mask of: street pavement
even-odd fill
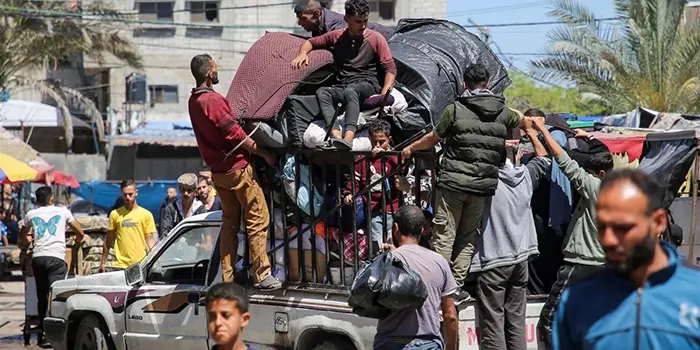
[[[0,349],[7,350],[31,350],[40,349],[36,344],[36,335],[32,336],[30,347],[23,347],[22,330],[25,316],[24,311],[24,281],[19,271],[12,271],[12,278],[5,277],[0,283]]]

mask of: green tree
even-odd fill
[[[574,0],[554,0],[554,8],[549,14],[567,24],[549,33],[550,45],[548,58],[532,61],[536,77],[549,80],[553,79],[574,82],[580,90],[584,99],[602,102],[614,112],[627,111],[637,106],[644,107],[659,111],[693,113],[700,113],[700,85],[698,79],[698,69],[700,65],[700,27],[695,23],[684,26],[681,20],[687,0],[614,0],[618,21],[605,23],[597,20],[593,13]]]
[[[592,101],[582,101],[579,92],[574,88],[567,88],[555,86],[542,86],[537,84],[535,80],[521,73],[509,73],[512,83],[505,91],[505,95],[510,106],[523,112],[529,108],[538,108],[542,110],[546,113],[574,113],[578,115],[600,115],[605,114],[607,108],[598,102]]]
[[[119,21],[123,15],[104,5],[93,5],[82,7],[61,1],[0,0],[0,88],[7,90],[22,87],[34,88],[54,101],[63,115],[66,145],[71,146],[73,135],[72,121],[69,111],[71,107],[86,114],[95,124],[100,138],[104,137],[104,123],[100,112],[93,102],[80,91],[63,85],[58,81],[50,79],[36,80],[31,73],[53,70],[63,61],[78,56],[88,57],[102,64],[105,60],[105,55],[109,54],[127,65],[138,69],[142,68],[142,59],[137,48],[128,39],[121,35],[122,26]],[[95,21],[80,15],[89,14]]]

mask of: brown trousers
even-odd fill
[[[228,173],[215,173],[211,176],[220,199],[223,211],[220,244],[221,256],[222,278],[225,282],[233,281],[233,274],[238,245],[237,234],[240,230],[241,212],[243,212],[245,220],[245,229],[249,244],[249,253],[252,264],[252,272],[254,283],[259,283],[267,278],[271,272],[271,267],[266,248],[267,234],[270,220],[268,209],[263,191],[256,179],[251,165],[247,165],[244,169],[234,170]]]

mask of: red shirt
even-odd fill
[[[370,190],[370,208],[371,213],[394,212],[398,210],[400,193],[395,186],[394,179],[392,176],[384,188],[389,192],[386,201],[386,207],[382,208],[382,184],[380,183]],[[379,179],[382,175],[381,166],[381,157],[376,157],[370,160],[370,165],[369,170],[364,156],[359,156],[356,162],[353,177],[355,184],[355,192],[358,192],[364,188],[366,184],[366,177],[370,177],[370,184]],[[385,167],[384,174],[389,174],[398,167],[398,157],[392,156],[386,158],[384,163]],[[352,181],[348,181],[344,193],[345,197],[352,193]],[[367,200],[366,194],[363,199]]]
[[[232,170],[245,168],[249,163],[249,153],[240,147],[227,157],[226,154],[248,137],[239,124],[238,119],[233,113],[228,102],[223,96],[211,89],[205,88],[193,89],[188,103],[189,113],[199,150],[202,157],[213,173],[226,173]]]
[[[349,83],[366,80],[379,83],[383,83],[385,73],[397,73],[397,68],[386,39],[376,31],[366,28],[362,38],[351,37],[346,28],[331,31],[323,35],[309,39],[314,49],[329,49],[333,55],[336,68],[338,81],[342,83]]]

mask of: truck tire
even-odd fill
[[[344,340],[327,340],[322,343],[314,347],[313,350],[355,350],[355,346]]]
[[[74,350],[112,350],[110,341],[107,337],[108,335],[108,331],[98,317],[92,314],[87,314],[80,322],[75,337],[74,346]]]

